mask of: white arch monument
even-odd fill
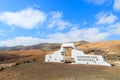
[[[100,55],[94,55],[86,54],[82,51],[77,50],[74,44],[72,43],[64,43],[66,44],[62,44],[60,50],[57,51],[52,54],[49,54],[45,55],[45,62],[55,62],[64,63],[68,62],[74,64],[85,64],[96,65],[111,66],[111,64],[110,64],[105,61],[104,60],[102,56]]]

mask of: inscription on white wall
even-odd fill
[[[97,56],[77,56],[77,60],[80,61],[90,61],[95,62],[93,61],[98,61],[98,60]]]

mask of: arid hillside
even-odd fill
[[[80,49],[96,49],[105,50],[116,51],[120,50],[120,40],[112,40],[114,41],[109,41],[97,42],[93,42],[83,45],[78,46],[77,48]]]
[[[60,48],[60,44],[53,44],[45,43],[43,44],[39,44],[31,46],[26,46],[22,47],[24,46],[18,47],[17,45],[17,48],[15,47],[10,48],[10,47],[6,49],[2,50],[0,50],[0,63],[4,64],[3,63],[19,62],[26,60],[40,60],[44,61],[45,55],[46,54],[51,54],[55,51],[59,50]],[[87,54],[92,54],[99,55],[99,54],[103,56],[105,59],[110,61],[111,63],[111,59],[113,61],[119,61],[120,59],[120,40],[115,40],[117,41],[112,41],[96,42],[90,42],[92,43],[85,41],[74,42],[78,50],[82,50]]]
[[[6,61],[4,62],[16,61],[14,60],[33,58],[43,60],[44,60],[45,54],[51,54],[55,51],[59,50],[60,49],[60,45],[62,44],[56,44],[42,43],[44,44],[40,44],[29,46],[12,47],[12,48],[10,47],[5,49],[1,48],[4,50],[0,50],[0,61],[2,62]],[[120,40],[115,40],[113,41],[96,42],[90,42],[84,41],[74,42],[78,50],[83,50],[86,54],[93,53],[94,53],[94,50],[100,50],[99,54],[100,52],[101,54],[104,53],[104,55],[103,56],[109,53],[116,54],[117,52],[117,55],[113,55],[111,55],[116,57],[117,56],[119,57],[120,51]]]
[[[38,44],[30,46],[21,46],[7,47],[1,47],[0,50],[0,63],[8,63],[17,61],[27,59],[33,59],[40,60],[44,60],[45,54],[51,54],[55,51],[59,50],[61,45],[62,44],[50,43],[41,43],[43,44]],[[75,42],[76,46],[84,45],[85,44],[89,42],[85,41],[78,41],[80,42]]]
[[[109,61],[112,65],[116,65],[112,67],[99,66],[87,65],[83,65],[79,64],[73,65],[68,63],[64,64],[56,63],[45,63],[44,60],[45,54],[51,54],[55,51],[60,49],[60,44],[45,44],[39,45],[41,44],[30,46],[24,47],[26,46],[7,48],[1,48],[4,50],[0,50],[0,80],[120,80],[120,76],[118,76],[120,71],[120,41],[112,41],[96,42],[92,42],[80,41],[78,42],[74,42],[78,50],[82,50],[87,54],[92,54],[90,53],[97,55],[95,54],[99,55],[99,54],[103,55],[103,56],[108,63]]]
[[[45,51],[44,51],[37,49],[33,49],[31,50],[19,50],[15,51],[17,50],[13,50],[9,51],[11,50],[5,51],[0,51],[0,63],[6,63],[17,62],[25,60],[34,60],[32,59],[37,60],[43,60],[44,59]]]

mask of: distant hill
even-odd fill
[[[75,45],[78,46],[84,45],[90,43],[90,42],[83,40],[82,41],[74,42]]]
[[[4,47],[0,47],[0,50],[19,50],[24,48],[24,46],[15,46],[11,47],[3,46]]]
[[[38,60],[36,59],[44,60],[45,53],[46,54],[52,54],[53,52],[58,50],[59,49],[60,49],[61,44],[59,43],[42,43],[38,44],[29,46],[24,46],[20,45],[22,46],[7,47],[0,47],[0,63],[2,63],[15,62],[20,60],[20,61],[24,59],[31,59],[29,60],[34,59]],[[80,41],[78,42],[74,42],[77,46],[82,45],[87,43],[89,42],[84,41]]]
[[[60,48],[61,44],[59,43],[40,43],[42,44],[38,44],[30,46],[25,47],[27,50],[27,48],[30,49],[56,49]]]
[[[78,46],[78,49],[97,49],[104,50],[117,51],[119,50],[120,52],[120,40],[111,40],[113,41],[109,41],[97,42],[92,42],[84,45]]]
[[[116,50],[120,50],[120,40],[105,41],[101,42],[90,42],[86,41],[82,40],[84,41],[72,42],[76,45],[77,49],[81,50],[88,49],[93,49],[108,50],[112,50],[112,51]],[[38,44],[29,46],[25,46],[19,45],[21,46],[7,47],[0,47],[0,50],[27,50],[36,49],[51,51],[51,50],[54,51],[59,49],[61,45],[61,43],[42,43]]]
[[[49,50],[58,50],[60,48],[61,44],[62,43],[42,43],[38,44],[29,46],[25,46],[19,45],[21,46],[8,47],[0,47],[0,50],[27,50],[36,49]],[[88,41],[77,41],[79,42],[74,42],[76,46],[78,46],[89,43]]]
[[[90,53],[92,49],[93,50],[101,50],[116,51],[120,51],[120,40],[105,41],[101,42],[90,42],[86,41],[82,40],[84,41],[73,42],[76,46],[78,50],[88,51],[85,53]],[[29,46],[24,46],[20,45],[22,46],[7,47],[0,47],[1,52],[2,51],[7,50],[11,51],[9,50],[16,50],[14,51],[23,50],[31,50],[35,49],[33,50],[38,49],[44,51],[48,53],[53,53],[53,52],[58,50],[59,48],[60,50],[61,43],[42,43],[38,44]]]
[[[31,59],[29,60],[33,59],[32,60],[34,59],[39,60],[39,59],[44,61],[45,55],[46,54],[51,54],[55,51],[59,50],[61,45],[62,44],[54,43],[40,43],[42,44],[38,44],[29,46],[22,46],[6,47],[1,47],[0,50],[0,63],[13,62],[25,59]],[[94,42],[82,41],[74,42],[78,50],[82,50],[87,54],[95,54],[94,50],[95,51],[98,51],[96,52],[101,54],[99,55],[103,55],[105,59],[110,60],[120,60],[120,40],[115,40],[113,41],[108,41],[98,42]],[[107,55],[107,59],[106,57]]]
[[[42,44],[38,44],[29,46],[18,46],[8,47],[4,46],[6,47],[0,47],[0,50],[25,50],[38,49],[54,49],[59,48],[61,44],[53,43],[40,43]]]

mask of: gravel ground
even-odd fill
[[[108,67],[102,66],[84,65],[76,64],[72,65],[74,64],[70,64],[66,63],[68,64],[52,63],[47,63],[39,61],[37,61],[35,62],[27,63],[15,66],[15,67],[8,68],[0,72],[0,80],[120,80],[120,67]]]

